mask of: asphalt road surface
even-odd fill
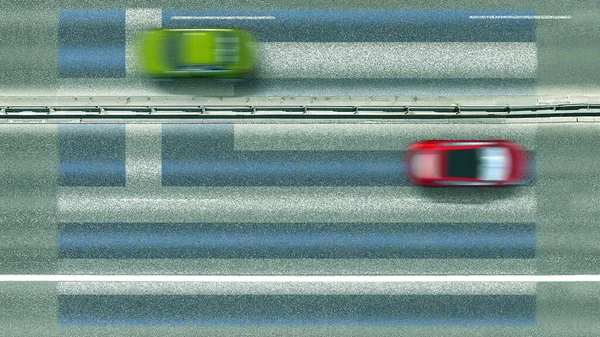
[[[367,4],[361,1],[246,2],[232,1],[172,1],[169,6],[153,1],[57,1],[53,2],[3,1],[3,19],[0,23],[0,91],[6,96],[161,96],[184,95],[207,96],[332,96],[543,95],[597,95],[599,85],[600,25],[596,22],[599,11],[596,1],[507,1],[502,6],[490,1],[405,1],[401,7],[394,1],[379,1]],[[155,82],[141,77],[136,56],[135,40],[142,29],[162,28],[234,27],[248,29],[257,35],[258,68],[254,78],[242,84],[195,81]]]
[[[600,253],[597,208],[598,155],[598,123],[522,124],[428,124],[386,122],[292,123],[227,121],[223,123],[113,124],[47,124],[17,123],[0,125],[0,226],[0,274],[101,275],[513,275],[598,274]],[[287,286],[279,284],[168,283],[44,282],[40,283],[0,282],[0,333],[10,336],[52,336],[165,335],[176,336],[229,334],[242,331],[250,335],[363,334],[407,333],[426,336],[447,335],[549,336],[590,335],[597,331],[598,287],[591,283],[545,283],[412,285],[402,284],[353,286],[341,283]],[[532,180],[525,185],[506,189],[425,189],[407,184],[402,158],[411,141],[434,139],[510,139],[526,147],[533,159]]]

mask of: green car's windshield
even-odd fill
[[[215,59],[217,64],[226,65],[234,64],[239,62],[239,43],[240,45],[239,37],[235,34],[231,32],[221,32],[217,35],[216,40]]]

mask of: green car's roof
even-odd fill
[[[213,51],[215,48],[215,34],[211,32],[183,32],[181,39],[181,54],[180,54],[182,63],[187,64],[205,64],[210,65],[215,64],[215,59]]]
[[[171,30],[162,29],[148,31],[142,34],[139,45],[141,65],[149,76],[157,77],[184,76],[211,77],[226,77],[250,72],[254,66],[254,59],[251,45],[254,40],[251,34],[243,30],[231,29],[185,29]],[[207,68],[205,72],[202,67]]]

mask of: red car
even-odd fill
[[[427,186],[464,186],[468,187],[481,186],[505,186],[522,184],[527,178],[528,157],[524,149],[515,143],[505,140],[430,140],[413,144],[408,152],[408,173],[410,181],[416,185]]]

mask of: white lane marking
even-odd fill
[[[171,19],[176,20],[274,20],[276,16],[172,16]]]
[[[257,76],[263,78],[293,78],[297,79],[308,78],[348,79],[359,78],[366,79],[413,78],[428,79],[523,78],[535,78],[537,67],[537,43],[505,42],[328,42],[269,42],[255,44],[257,67]]]
[[[79,294],[110,295],[125,294],[129,295],[168,294],[186,294],[190,295],[199,294],[299,294],[386,294],[390,295],[413,294],[444,294],[448,295],[473,294],[534,294],[536,290],[536,283],[531,282],[513,283],[491,282],[471,282],[467,283],[445,282],[337,282],[219,282],[58,282],[58,291],[62,294],[75,295]]]
[[[600,282],[600,275],[419,275],[385,276],[234,276],[228,275],[224,276],[208,275],[39,275],[22,274],[20,275],[0,275],[0,282],[239,282],[274,282],[287,283],[320,282],[371,283],[392,282],[397,283],[456,282],[506,282],[510,283],[531,282],[539,283],[592,282]]]
[[[468,17],[471,19],[515,19],[538,20],[559,20],[572,19],[572,15],[561,15],[557,16],[551,15],[473,15]]]

